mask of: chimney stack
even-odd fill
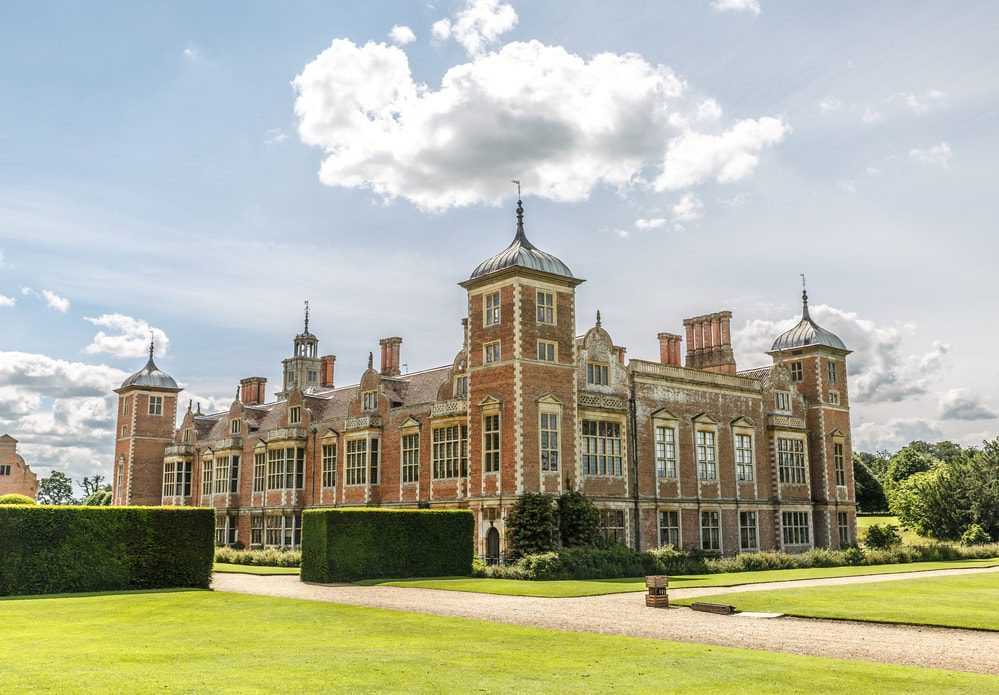
[[[334,388],[334,375],[336,355],[325,355],[320,358],[320,386],[323,388]]]
[[[729,310],[683,320],[687,336],[687,346],[686,367],[727,374],[736,374],[736,364],[731,344],[730,325],[732,314]]]
[[[400,367],[400,353],[402,337],[390,337],[380,340],[381,352],[381,374],[385,376],[399,376],[401,372]]]
[[[240,380],[240,401],[245,405],[257,405],[262,404],[265,400],[265,387],[267,379],[263,377],[249,377]]]
[[[661,363],[664,365],[682,367],[680,353],[680,344],[682,340],[682,336],[666,332],[658,333]],[[690,329],[688,329],[688,334],[690,333]]]

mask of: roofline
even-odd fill
[[[570,287],[575,287],[583,283],[584,279],[552,273],[531,268],[524,266],[514,265],[477,277],[468,279],[457,284],[467,290],[500,279],[517,275],[523,275],[539,279],[550,280],[555,279],[556,283],[566,284]]]

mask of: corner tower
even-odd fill
[[[809,483],[814,511],[812,524],[815,534],[814,545],[836,548],[856,543],[856,515],[846,358],[851,352],[839,337],[815,323],[809,312],[807,289],[802,290],[802,317],[799,323],[776,339],[769,353],[775,363],[785,366],[805,401],[808,437]]]
[[[567,487],[576,487],[575,289],[581,282],[561,260],[535,247],[525,235],[523,201],[518,200],[515,238],[507,248],[479,265],[461,286],[467,290],[468,310],[469,430],[477,435],[470,437],[469,497],[502,498],[529,492],[556,492]]]
[[[288,393],[295,388],[299,388],[304,391],[310,388],[317,389],[321,386],[320,375],[323,363],[318,355],[318,338],[309,332],[309,301],[305,300],[305,312],[304,329],[302,333],[295,336],[293,343],[293,356],[282,361],[283,369],[283,389],[275,395],[280,399],[287,398]]]
[[[149,358],[144,368],[126,379],[115,392],[118,396],[114,471],[112,481],[112,502],[116,505],[160,505],[162,498],[163,455],[165,447],[173,442],[177,410],[177,400],[180,389],[173,378],[158,368],[153,359],[154,345],[151,339],[149,350]]]

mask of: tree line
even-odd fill
[[[67,475],[60,471],[53,471],[50,476],[40,481],[37,498],[40,504],[65,505],[106,506],[111,504],[111,486],[102,475],[96,474],[91,477],[85,476],[80,485],[83,493],[78,499],[74,494],[74,481]]]
[[[902,525],[920,535],[941,540],[961,540],[983,542],[999,540],[999,438],[977,447],[964,447],[949,441],[933,443],[915,441],[893,454],[884,450],[876,453],[856,452],[853,457],[856,497],[859,511],[868,513],[889,512],[897,517]]]

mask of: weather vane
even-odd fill
[[[518,193],[518,200],[522,199],[521,198],[521,181],[517,180],[511,180],[511,183],[513,183],[517,185]]]
[[[304,302],[305,310],[305,324],[304,322],[305,333],[308,333],[309,315],[309,301],[307,298]]]
[[[807,290],[806,279],[805,273],[801,273],[800,276],[802,280],[802,284],[803,290]]]

